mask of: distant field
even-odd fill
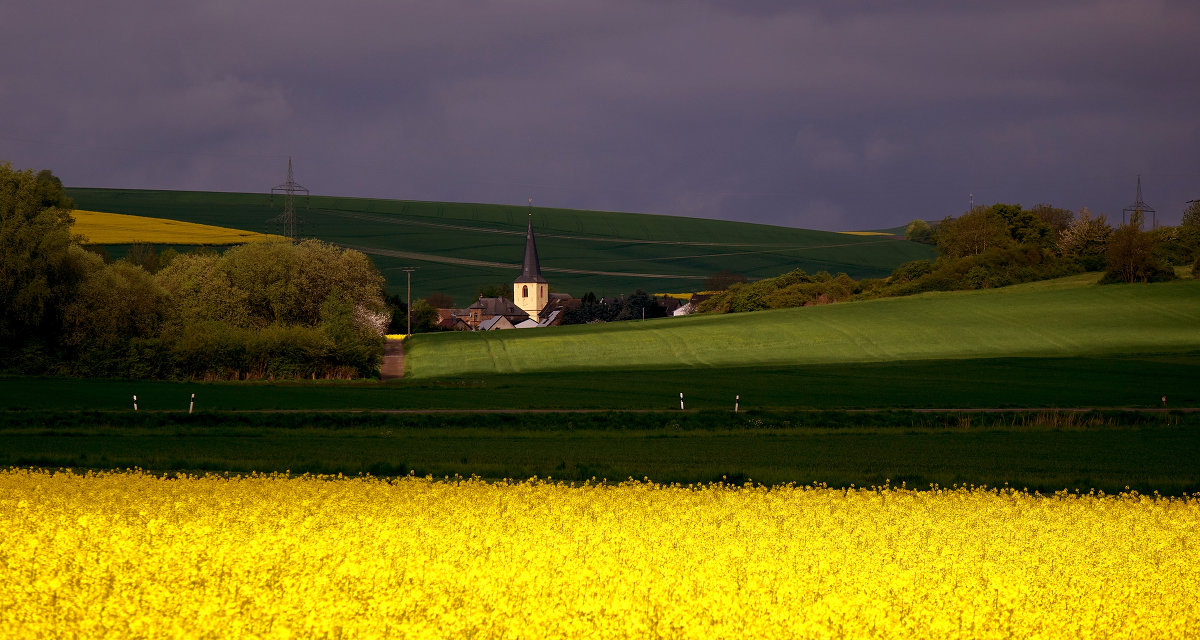
[[[1200,350],[1200,281],[1186,280],[1150,285],[1094,285],[1095,274],[988,291],[944,293],[744,314],[710,315],[539,330],[417,335],[409,343],[405,369],[412,378],[439,378],[469,375],[593,370],[694,369],[698,376],[717,368],[984,358],[1075,357],[1120,354],[1191,352]]]
[[[883,236],[863,236],[706,219],[628,213],[534,208],[534,224],[543,271],[554,289],[580,296],[590,291],[599,296],[629,293],[638,288],[658,292],[691,292],[702,288],[705,277],[724,270],[754,278],[769,277],[797,268],[847,274],[856,278],[885,276],[901,263],[933,256],[931,247]],[[297,202],[301,234],[361,250],[371,256],[386,277],[390,291],[397,294],[405,288],[404,266],[418,267],[412,278],[413,296],[420,297],[436,291],[448,293],[463,307],[473,301],[480,284],[510,284],[519,272],[528,208],[519,206],[405,201],[314,196]],[[266,223],[281,212],[281,201],[262,194],[92,189],[69,189],[79,207],[264,232],[279,232]]]
[[[266,240],[280,237],[255,232],[161,218],[84,210],[74,210],[72,214],[75,221],[71,232],[84,235],[87,243],[105,245],[126,245],[136,243],[167,245],[227,245]]]

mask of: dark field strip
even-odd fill
[[[0,410],[91,410],[132,412],[132,395],[138,395],[140,410],[186,412],[191,394],[195,392],[197,411],[234,411],[421,410],[678,409],[682,391],[687,409],[732,411],[737,395],[744,410],[943,408],[1110,407],[1156,408],[1167,395],[1169,408],[1200,407],[1200,353],[1075,358],[1013,358],[693,369],[646,369],[618,371],[585,371],[476,376],[428,380],[365,381],[352,383],[217,383],[18,377],[0,377]]]
[[[90,469],[140,468],[155,472],[271,472],[432,476],[477,475],[488,479],[542,477],[570,481],[643,479],[683,483],[720,481],[874,486],[889,482],[919,488],[965,484],[1026,488],[1047,493],[1060,490],[1137,491],[1175,495],[1200,491],[1200,414],[1179,412],[1066,411],[973,413],[883,412],[675,412],[558,414],[554,413],[203,413],[199,414],[76,412],[0,412],[0,466]]]

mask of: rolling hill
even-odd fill
[[[407,346],[406,370],[412,378],[440,378],[478,374],[522,374],[552,371],[667,369],[719,369],[880,362],[1028,357],[1076,357],[1200,351],[1200,281],[1190,279],[1151,285],[1097,285],[1094,274],[992,290],[925,294],[917,296],[739,314],[694,316],[647,321],[564,327],[545,330],[416,335]]]
[[[545,208],[532,208],[542,267],[553,288],[579,296],[589,291],[599,296],[628,293],[638,288],[660,292],[699,290],[706,277],[723,270],[757,278],[773,276],[799,267],[809,271],[844,272],[855,278],[884,276],[902,262],[932,257],[931,248],[885,235],[854,235],[745,223],[658,215]],[[481,284],[509,285],[519,270],[528,209],[517,206],[407,201],[315,196],[297,201],[297,211],[302,220],[301,234],[363,251],[372,257],[387,279],[390,293],[401,293],[405,286],[404,267],[417,267],[412,279],[414,298],[437,291],[453,296],[459,305],[470,304]],[[279,232],[266,223],[281,212],[281,200],[260,194],[71,188],[69,194],[81,209],[154,217],[259,232]]]

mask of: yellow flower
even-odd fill
[[[844,490],[818,486],[749,487],[660,485],[634,481],[576,486],[541,480],[490,483],[475,479],[381,479],[270,475],[159,478],[142,472],[73,474],[11,469],[0,473],[0,625],[7,637],[436,638],[721,638],[852,637],[921,638],[1190,638],[1199,635],[1200,500],[1137,495],[1039,495],[1005,489],[965,488],[920,491],[891,487]]]

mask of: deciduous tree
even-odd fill
[[[913,219],[906,227],[905,238],[911,241],[926,244],[933,244],[933,229],[926,221],[919,219]]]
[[[1108,242],[1113,231],[1103,214],[1093,217],[1087,208],[1083,207],[1060,236],[1057,247],[1061,255],[1075,259],[1086,271],[1101,270],[1105,267]]]
[[[1200,199],[1191,201],[1185,209],[1182,217],[1181,226],[1192,228],[1200,228]]]
[[[1074,218],[1074,213],[1068,209],[1060,208],[1044,203],[1040,203],[1031,208],[1029,212],[1050,228],[1052,232],[1052,238],[1056,241],[1060,238],[1062,233],[1069,227]]]
[[[1135,211],[1131,215],[1128,223],[1120,226],[1112,235],[1108,243],[1107,258],[1107,270],[1104,281],[1109,282],[1147,282],[1173,278],[1173,272],[1169,269],[1164,269],[1155,258],[1151,236],[1141,229],[1143,221],[1141,212]]]
[[[960,258],[965,256],[978,255],[991,248],[1007,246],[1013,241],[1004,218],[993,207],[977,206],[967,213],[957,218],[948,217],[939,223],[935,236],[935,240],[940,256],[951,258]]]
[[[63,190],[61,182],[48,171],[14,170],[10,163],[0,163],[0,352],[14,348],[31,339],[52,340],[60,326],[62,305],[69,297],[78,275],[72,272],[67,255],[72,238],[70,233],[72,203]]]
[[[96,256],[73,246],[71,251],[78,252],[92,262],[88,274],[78,287],[71,301],[66,306],[63,341],[74,350],[94,348],[105,349],[116,346],[133,338],[148,338],[157,336],[168,309],[168,293],[141,267],[122,260],[106,265]]]

